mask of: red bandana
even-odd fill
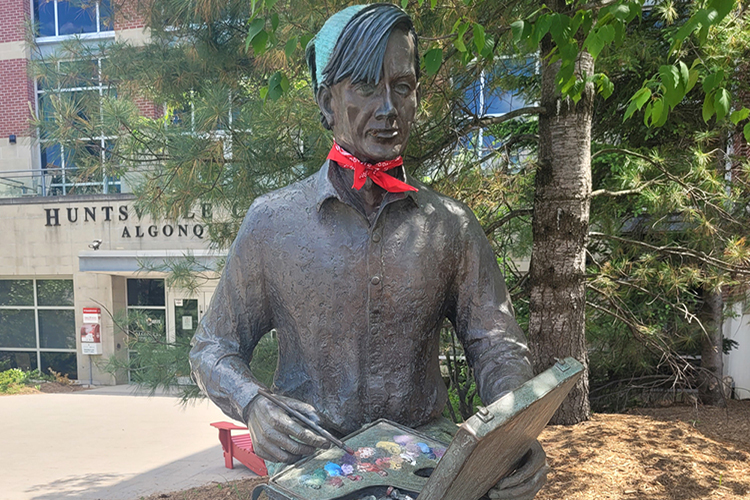
[[[374,164],[366,163],[361,161],[343,149],[334,141],[333,145],[327,158],[334,161],[343,168],[354,170],[354,177],[353,188],[359,190],[365,184],[366,178],[370,178],[373,182],[389,192],[419,191],[414,187],[409,185],[390,175],[385,173],[388,170],[402,165],[403,161],[401,155],[395,159]]]

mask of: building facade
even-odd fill
[[[210,281],[193,293],[167,287],[164,273],[143,270],[185,258],[203,265],[212,265],[219,256],[209,250],[206,225],[209,210],[203,206],[173,222],[155,221],[135,210],[134,199],[126,180],[104,174],[99,179],[81,178],[60,145],[36,139],[29,122],[34,113],[44,116],[46,97],[51,92],[102,92],[105,85],[49,89],[28,76],[32,58],[56,51],[67,38],[76,37],[97,43],[109,40],[125,40],[137,44],[149,37],[136,10],[125,5],[113,17],[107,0],[84,3],[64,0],[0,0],[0,233],[2,237],[0,256],[0,371],[9,368],[38,369],[48,374],[50,369],[84,383],[109,384],[128,382],[129,373],[123,370],[111,373],[104,369],[108,357],[128,358],[126,335],[116,319],[132,309],[144,313],[169,342],[181,336],[191,336],[207,306],[215,285]],[[155,117],[158,108],[144,101],[141,113]],[[96,71],[100,71],[104,57],[92,62]],[[35,28],[31,43],[26,31]]]

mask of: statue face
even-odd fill
[[[383,62],[383,76],[378,84],[362,82],[355,84],[348,78],[329,88],[322,87],[319,99],[321,109],[332,128],[335,139],[341,146],[360,160],[372,163],[396,158],[404,152],[418,105],[418,85],[414,65],[415,47],[412,37],[402,30],[395,30],[389,37]]]

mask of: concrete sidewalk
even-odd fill
[[[209,426],[211,422],[229,419],[205,399],[186,407],[179,406],[179,399],[163,394],[151,397],[133,392],[133,386],[115,386],[73,393],[0,396],[0,500],[135,500],[154,493],[173,491],[206,484],[250,477],[255,475],[236,461],[234,471],[225,468],[217,430]]]

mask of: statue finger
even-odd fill
[[[254,447],[254,452],[262,459],[274,462],[291,463],[298,461],[301,457],[293,455],[293,454],[270,442],[263,442]]]
[[[285,402],[294,409],[298,411],[306,417],[318,425],[320,422],[320,417],[315,409],[312,405],[290,398],[285,398]]]
[[[528,451],[522,458],[519,467],[510,475],[498,482],[495,488],[502,489],[512,488],[525,482],[536,475],[541,469],[546,468],[546,455],[540,443],[535,440]]]
[[[546,478],[547,470],[545,469],[523,484],[508,488],[498,489],[497,487],[493,488],[489,491],[488,495],[491,500],[532,500],[546,483]]]
[[[267,437],[270,443],[295,456],[298,458],[310,455],[316,451],[315,447],[297,441],[280,428],[276,428],[267,430]]]
[[[329,441],[316,433],[293,420],[291,423],[280,430],[290,436],[302,443],[317,448],[329,448],[330,444]]]
[[[488,492],[489,498],[493,500],[532,500],[546,483],[548,468],[546,464],[536,472],[531,478],[527,478],[525,482],[511,486],[505,486],[503,480],[499,483]]]

